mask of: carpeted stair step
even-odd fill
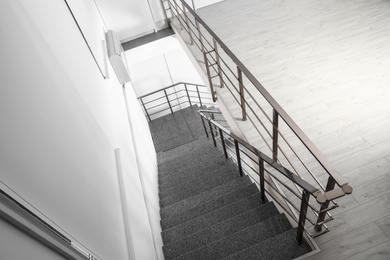
[[[199,166],[193,166],[193,168],[186,168],[173,170],[173,172],[164,178],[160,178],[158,183],[160,192],[162,192],[166,189],[172,188],[177,185],[180,185],[196,178],[200,178],[203,175],[210,174],[211,172],[224,171],[234,170],[238,172],[238,167],[230,161],[230,162],[225,159],[223,160],[217,161],[213,163],[205,163],[199,162]]]
[[[203,181],[203,185],[189,186],[185,186],[187,189],[178,190],[177,192],[165,198],[160,200],[161,207],[165,207],[186,199],[216,187],[240,177],[240,175],[235,171],[230,170],[225,172],[225,174],[220,173],[213,175],[207,180]]]
[[[227,260],[250,260],[267,259],[290,260],[296,258],[305,254],[311,251],[310,247],[305,241],[299,246],[295,240],[297,232],[296,228],[294,228],[267,240],[243,250],[237,253],[222,259]]]
[[[216,164],[210,165],[207,167],[198,166],[190,170],[183,171],[185,172],[178,171],[173,175],[168,178],[163,179],[158,182],[159,192],[164,192],[165,190],[170,189],[174,187],[199,178],[203,178],[203,176],[215,176],[218,171],[224,172],[227,171],[234,171],[238,173],[238,167],[234,164],[225,162],[225,164]]]
[[[160,209],[160,214],[161,218],[165,218],[171,216],[198,206],[212,200],[222,197],[227,194],[233,191],[244,187],[248,185],[252,182],[251,181],[248,176],[244,176],[218,186],[210,190],[201,193],[195,196]]]
[[[176,168],[187,167],[193,166],[197,161],[211,161],[207,159],[214,158],[212,159],[221,160],[225,158],[213,144],[206,137],[202,137],[197,140],[192,142],[191,141],[191,145],[183,145],[178,147],[174,149],[175,151],[174,155],[165,155],[167,153],[171,151],[166,152],[163,154],[167,157],[164,160],[160,158],[160,162],[158,164],[159,172],[159,176],[164,177],[165,174]],[[193,158],[196,158],[196,161],[194,162]],[[196,147],[192,147],[193,144]]]
[[[191,144],[187,143],[183,143],[182,145],[178,146],[166,151],[162,152],[158,152],[158,162],[159,166],[167,166],[172,165],[172,162],[175,162],[175,158],[179,157],[184,154],[187,154],[192,153],[197,155],[201,155],[202,151],[202,146],[204,151],[210,151],[216,148],[214,146],[210,140],[204,135],[195,140],[191,140]],[[218,155],[222,156],[222,154],[220,154],[214,153],[214,156],[218,156]],[[168,135],[167,138],[169,137]]]
[[[230,204],[222,208],[217,209],[206,214],[166,230],[161,233],[163,238],[164,244],[168,244],[174,241],[198,232],[202,230],[210,227],[221,222],[234,217],[243,213],[251,209],[265,205],[264,209],[267,209],[267,206],[261,202],[259,193],[255,194]]]
[[[205,190],[210,188],[215,186],[215,184],[219,185],[223,183],[238,177],[240,176],[238,171],[235,166],[231,168],[227,168],[220,170],[218,168],[204,174],[191,176],[185,181],[179,184],[172,187],[167,187],[159,192],[159,197],[161,201],[172,196],[176,196],[183,192],[189,194],[197,194],[196,190]],[[213,186],[209,185],[214,184]]]
[[[197,105],[194,105],[188,109],[181,110],[186,120],[188,126],[191,132],[194,139],[196,139],[200,137],[201,136],[205,135],[204,129],[203,129],[201,120],[200,116],[197,112],[199,108]]]
[[[182,111],[178,111],[171,115],[165,116],[149,122],[152,135],[155,146],[157,152],[170,150],[175,147],[177,147],[195,140],[189,128],[185,118]]]
[[[163,248],[165,259],[172,259],[181,255],[183,255],[200,247],[205,246],[213,242],[233,234],[241,230],[279,214],[279,213],[271,201],[261,206],[247,211],[241,214],[196,233],[186,237],[178,239],[171,243],[164,245]]]
[[[292,229],[291,225],[284,214],[280,214],[257,224],[248,227],[229,236],[216,241],[204,247],[199,248],[177,258],[174,260],[196,260],[200,259],[205,260],[218,260],[243,250],[249,247]]]
[[[180,213],[167,218],[161,219],[161,226],[163,231],[167,229],[175,226],[208,213],[209,212],[223,207],[242,199],[252,195],[258,192],[258,189],[255,184],[250,184],[242,188],[231,192],[222,197],[215,199],[209,201],[196,207],[190,209]]]

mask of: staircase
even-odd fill
[[[206,138],[200,118],[196,111],[198,107],[194,106],[176,112],[172,115],[168,115],[149,122],[155,145],[158,152],[160,210],[164,254],[166,260],[173,259],[177,260],[192,259],[202,260],[231,259],[294,259],[312,250],[305,242],[299,246],[295,240],[296,230],[292,227],[284,214],[280,214],[272,202],[261,201],[258,188],[251,181],[248,176],[240,177],[236,166],[231,159],[226,160],[222,152],[213,146],[211,141]]]

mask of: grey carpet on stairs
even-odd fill
[[[310,251],[309,246],[305,243],[299,247],[295,241],[296,230],[292,228],[284,214],[280,214],[272,202],[261,201],[258,189],[248,176],[240,177],[236,165],[230,160],[226,160],[220,149],[214,147],[212,141],[205,136],[203,126],[197,111],[198,107],[190,107],[150,122],[151,130],[156,149],[158,153],[160,210],[162,234],[164,244],[163,249],[165,259],[183,260],[188,259],[212,260],[217,259],[292,259]]]

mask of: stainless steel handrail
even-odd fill
[[[179,82],[163,88],[138,97],[140,103],[147,118],[151,121],[153,116],[161,113],[169,109],[172,114],[176,111],[176,108],[188,103],[191,107],[194,104],[198,104],[202,107],[204,105],[213,105],[211,96],[209,97],[210,93],[206,91],[202,91],[201,89],[207,90],[206,86],[199,84],[190,83],[184,82]],[[160,92],[162,96],[146,101],[144,99],[152,96],[152,95],[159,94]],[[184,85],[184,89],[175,89],[175,87],[180,85]],[[167,93],[170,89],[174,90],[172,93]],[[195,87],[196,90],[189,89],[189,87]],[[180,96],[176,96],[180,93],[185,93]],[[152,112],[150,110],[158,110]],[[184,101],[180,100],[184,98]]]
[[[243,120],[249,119],[264,142],[270,149],[273,154],[273,161],[279,161],[278,155],[278,151],[282,152],[283,157],[296,173],[300,174],[298,170],[294,167],[293,163],[279,143],[278,138],[280,136],[307,172],[325,193],[316,199],[325,202],[321,208],[317,223],[322,223],[326,213],[330,216],[326,209],[329,209],[329,202],[339,197],[352,192],[352,188],[314,144],[286,112],[276,101],[264,87],[251,73],[235,55],[211,29],[203,20],[185,1],[180,0],[182,8],[177,3],[178,0],[167,0],[172,14],[172,18],[177,18],[180,26],[180,30],[185,30],[189,35],[191,40],[191,44],[195,44],[203,54],[207,74],[213,100],[216,100],[213,81],[213,78],[219,77],[221,88],[230,83],[235,92],[234,94],[229,86],[228,89],[236,101],[241,107]],[[328,181],[325,188],[318,179],[301,157],[290,143],[280,131],[279,124],[279,119],[282,119],[285,124],[318,163],[323,170],[329,175]],[[269,118],[262,108],[243,82],[243,75],[272,108],[273,119]],[[267,118],[271,124],[271,131],[269,131],[250,104],[252,100]],[[234,64],[237,69],[237,76],[233,71],[229,65],[223,59],[218,50],[218,45]],[[202,32],[200,25],[207,31],[209,37],[213,43],[212,45],[208,39]],[[271,144],[267,141],[267,137],[260,132],[265,130],[272,142]],[[234,84],[227,74],[232,74],[234,80],[238,82]],[[213,69],[216,75],[211,75],[210,68]],[[226,71],[220,67],[222,63],[226,67]],[[257,127],[257,121],[261,124],[263,128]],[[188,17],[188,13],[192,15],[193,21]],[[251,112],[250,115],[246,110],[247,106]],[[340,188],[335,188],[336,183]],[[210,62],[208,57],[212,57]],[[245,97],[246,93],[250,97]]]
[[[297,239],[298,243],[301,243],[303,239],[303,232],[306,230],[305,225],[305,220],[309,220],[310,223],[314,225],[314,222],[307,218],[307,211],[308,207],[313,208],[313,207],[309,202],[309,195],[310,195],[316,198],[322,194],[318,189],[271,158],[260,151],[256,148],[221,125],[212,119],[206,116],[205,113],[214,113],[214,111],[200,110],[197,112],[200,114],[205,131],[207,136],[209,136],[204,120],[207,120],[210,128],[210,132],[213,138],[214,144],[216,147],[216,140],[213,131],[213,127],[219,130],[222,147],[226,155],[225,138],[222,132],[232,138],[234,141],[236,148],[237,163],[241,174],[243,171],[241,163],[242,160],[239,154],[243,152],[239,147],[240,145],[244,147],[254,155],[260,163],[259,164],[259,169],[257,172],[260,178],[260,190],[263,203],[265,200],[265,192],[267,192],[270,196],[274,198],[277,203],[284,208],[285,208],[272,194],[266,190],[264,184],[267,183],[269,187],[273,188],[283,199],[299,212],[299,218],[297,219],[287,211],[285,212],[288,214],[298,223],[297,234]],[[274,189],[271,183],[266,180],[264,176],[265,170],[268,174],[273,175],[262,166],[265,163],[268,165],[292,182],[302,188],[301,198],[297,193],[293,192],[294,195],[299,198],[301,202],[300,209],[291,202],[289,198],[285,197],[279,190]],[[286,183],[279,181],[279,183],[283,184],[286,188],[290,189]],[[257,160],[252,158],[249,156],[253,160]]]
[[[302,142],[308,149],[323,167],[334,179],[339,186],[342,186],[348,184],[346,180],[340,175],[334,167],[300,128],[287,113],[279,104],[270,94],[264,87],[252,74],[240,60],[236,56],[224,43],[216,34],[190,6],[183,0],[176,0],[180,1],[195,18],[207,31],[215,40],[221,47],[224,51],[237,66],[242,72],[257,89],[268,102],[277,112],[295,134]]]

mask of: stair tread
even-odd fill
[[[262,206],[254,208],[232,218],[226,220],[201,231],[167,244],[163,246],[163,249],[166,259],[171,259],[189,252],[195,249],[206,245],[215,241],[231,235],[247,227],[263,221],[278,214],[279,213],[273,203],[269,202]]]
[[[193,194],[192,191],[203,189],[204,191],[208,187],[213,187],[209,185],[214,183],[218,183],[222,184],[222,183],[232,179],[240,177],[238,170],[234,168],[225,168],[221,170],[219,169],[214,169],[214,170],[199,176],[194,176],[190,179],[180,184],[176,185],[172,187],[167,187],[163,189],[159,192],[159,196],[160,200],[164,200],[172,196],[179,195],[177,194],[184,193]]]
[[[269,259],[276,259],[280,260],[289,259],[293,259],[303,255],[311,251],[310,247],[305,241],[300,245],[298,245],[295,239],[297,230],[294,228],[276,236],[243,250],[227,257],[222,259],[227,260],[246,260]]]
[[[209,151],[215,149],[213,145],[208,138],[204,135],[195,140],[191,141],[191,145],[186,145],[178,146],[166,151],[158,153],[158,163],[162,168],[166,167],[170,165],[174,165],[174,162],[178,162],[177,158],[186,153],[195,153],[193,154],[199,153],[201,154],[202,149],[206,151]],[[217,153],[215,156],[218,157]]]
[[[221,175],[219,174],[207,179],[207,182],[202,182],[202,185],[185,186],[184,185],[184,189],[179,190],[175,190],[175,193],[167,197],[160,200],[160,205],[163,207],[170,205],[201,193],[223,184],[230,181],[240,177],[236,171],[233,172],[231,171],[226,174]]]
[[[149,122],[155,146],[157,152],[162,151],[166,151],[171,149],[177,147],[195,140],[189,128],[186,120],[182,112],[183,111],[178,111],[171,115],[162,117]]]
[[[217,209],[199,217],[171,228],[162,232],[162,235],[164,243],[167,244],[173,241],[190,235],[212,226],[226,220],[241,214],[243,212],[247,211],[256,207],[261,207],[268,208],[260,201],[260,197],[259,193],[257,193],[248,197],[230,204],[222,208]]]
[[[210,200],[224,196],[226,194],[243,187],[251,183],[249,177],[245,176],[243,177],[237,178],[216,187],[210,190],[201,193],[187,199],[165,207],[160,209],[161,218],[163,218],[177,214],[181,212],[200,205]]]
[[[206,260],[214,260],[221,259],[235,253],[243,250],[253,245],[255,245],[261,242],[292,229],[291,225],[284,214],[280,214],[276,216],[268,219],[264,221],[248,227],[229,236],[216,241],[204,247],[201,247],[177,258],[174,260],[195,260],[199,259]]]
[[[236,201],[244,198],[254,194],[258,192],[258,189],[255,184],[249,184],[249,185],[231,192],[222,197],[211,200],[203,204],[167,218],[163,218],[161,221],[162,230],[165,230],[169,228],[190,220],[207,213],[211,211],[228,205]]]
[[[184,183],[192,181],[214,173],[215,177],[217,172],[232,171],[236,171],[238,174],[238,170],[236,166],[227,162],[225,158],[225,161],[216,162],[212,164],[207,164],[200,166],[195,165],[191,168],[183,169],[170,176],[159,181],[159,191],[163,192],[176,186],[183,185]]]

